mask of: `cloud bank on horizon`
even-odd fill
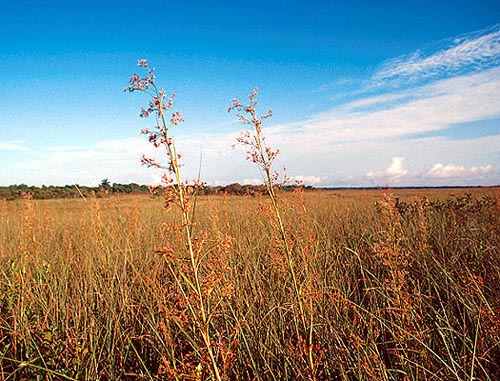
[[[343,103],[332,101],[331,110],[276,126],[269,119],[263,127],[270,145],[281,149],[278,164],[286,164],[290,176],[307,184],[318,186],[387,186],[500,185],[500,25],[444,41],[438,45],[384,62],[350,94],[345,94]],[[118,183],[134,182],[153,183],[159,180],[159,173],[139,166],[141,154],[157,155],[144,138],[130,137],[122,139],[108,140],[92,146],[54,146],[35,153],[23,142],[13,140],[0,143],[0,151],[22,152],[28,159],[11,165],[14,170],[5,173],[0,169],[2,185],[25,182],[27,177],[34,185],[75,183],[95,185],[104,177]],[[232,150],[239,128],[229,132],[205,132],[181,135],[178,139],[179,148],[186,158],[185,176],[196,178],[201,157],[203,179],[214,185],[236,182],[253,184],[260,181],[244,159],[245,154],[238,149]]]

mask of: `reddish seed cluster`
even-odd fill
[[[129,92],[140,91],[144,91],[151,97],[147,108],[141,108],[140,117],[148,117],[152,114],[156,116],[157,124],[154,128],[141,129],[140,133],[148,136],[148,140],[157,148],[163,145],[167,148],[167,154],[170,160],[167,167],[171,173],[176,171],[180,166],[179,161],[181,155],[171,153],[176,150],[172,150],[173,140],[169,135],[169,131],[170,126],[176,126],[185,121],[180,111],[173,111],[169,120],[165,118],[165,113],[172,108],[176,94],[174,92],[170,97],[166,94],[165,90],[157,88],[153,71],[148,65],[146,60],[142,59],[138,61],[138,66],[147,70],[148,75],[143,78],[136,74],[131,77],[129,86],[124,90]],[[165,168],[153,159],[143,156],[141,163],[149,167]]]
[[[147,60],[143,59],[139,60],[138,61],[138,66],[145,67],[143,68],[148,68]]]
[[[170,121],[172,125],[176,125],[177,126],[180,122],[184,122],[184,120],[181,113],[182,112],[176,111],[172,114],[172,117]]]
[[[147,166],[147,167],[151,167],[162,168],[162,167],[155,159],[146,157],[145,155],[142,155],[141,162],[141,164]]]
[[[142,67],[148,70],[148,76],[144,78],[140,77],[138,74],[134,74],[129,81],[130,85],[123,90],[125,91],[132,92],[137,90],[144,91],[148,90],[151,86],[155,87],[155,77],[152,69],[150,69],[148,65],[146,60],[143,59],[138,61],[138,66]]]
[[[232,106],[228,108],[228,113],[235,109],[236,109],[238,118],[243,124],[252,126],[255,132],[246,131],[242,132],[238,138],[236,139],[238,143],[248,147],[247,156],[247,160],[251,161],[267,171],[270,171],[271,165],[272,163],[279,153],[279,150],[273,150],[265,145],[265,138],[261,135],[262,127],[262,121],[272,116],[272,111],[268,110],[268,114],[258,117],[256,114],[256,109],[258,88],[254,88],[251,94],[248,95],[250,103],[249,105],[243,106],[239,100],[235,99],[231,100]]]
[[[142,78],[137,74],[133,74],[135,75],[130,79],[130,86],[129,86],[124,90],[127,91],[132,92],[138,90],[147,90],[151,81],[150,77]]]

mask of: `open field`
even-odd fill
[[[201,304],[192,284],[178,213],[165,209],[162,197],[126,196],[64,200],[0,200],[0,380],[172,380],[210,380],[212,359],[218,364],[221,380],[500,380],[500,192],[499,188],[466,189],[323,191],[284,193],[280,196],[283,219],[293,255],[292,262],[287,262],[269,205],[269,199],[263,196],[204,196],[197,199],[192,232],[204,311],[195,308]],[[209,347],[203,340],[210,337]]]

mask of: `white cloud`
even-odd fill
[[[19,151],[28,151],[30,150],[26,147],[22,145],[17,142],[10,142],[6,141],[8,142],[0,142],[0,150]]]
[[[60,185],[77,183],[81,185],[96,185],[104,178],[109,178],[111,182],[124,183],[135,182],[152,183],[154,171],[147,171],[140,166],[140,158],[142,153],[153,155],[156,154],[145,139],[135,138],[121,140],[105,141],[93,146],[66,146],[50,147],[50,150],[35,153],[30,157],[15,164],[15,170],[1,175],[2,179],[5,183],[17,183],[26,182],[26,178],[30,178],[30,183],[35,185],[48,184]]]
[[[111,182],[122,183],[136,182],[155,185],[159,183],[164,170],[144,167],[140,164],[142,154],[155,159],[166,166],[167,160],[165,151],[161,148],[156,149],[148,142],[146,137],[137,137],[102,141],[90,146],[54,146],[26,157],[21,161],[13,163],[14,170],[8,170],[0,166],[0,184],[25,183],[28,177],[30,184],[38,185],[47,184],[62,185],[67,184],[96,185],[104,178],[108,178]],[[184,136],[176,140],[178,152],[184,157],[181,159],[183,179],[197,179],[201,164],[201,180],[211,183],[218,182],[225,184],[240,181],[257,170],[246,161],[244,151],[231,149],[231,145],[236,141],[237,132],[228,134],[207,134],[192,136]],[[247,183],[262,183],[262,180],[255,180],[249,177]]]
[[[345,104],[337,109],[341,113],[361,114],[372,109],[381,109],[379,108],[387,109],[388,105],[401,104],[417,98],[417,95],[423,96],[422,92],[418,94],[403,91],[396,93],[386,93],[379,95],[365,97]]]
[[[293,182],[305,185],[319,185],[325,181],[327,177],[323,176],[323,177],[309,175],[303,176],[305,175],[297,175],[299,176],[294,176],[292,179],[292,184]]]
[[[491,164],[488,164],[488,165],[481,167],[477,167],[475,166],[470,168],[470,173],[487,173],[491,172],[493,168]]]
[[[89,147],[81,146],[76,146],[67,145],[63,146],[52,146],[48,147],[45,149],[46,151],[57,152],[61,152],[76,151],[85,150]]]
[[[407,82],[441,75],[460,72],[462,70],[480,70],[500,63],[500,24],[489,29],[472,33],[453,40],[444,48],[432,54],[428,55],[418,52],[388,61],[379,71],[374,74],[373,79],[378,82],[385,82],[398,80]]]
[[[249,179],[243,179],[241,182],[242,185],[261,185],[263,184],[263,180],[259,178],[253,178]]]
[[[387,175],[394,178],[398,178],[404,176],[409,172],[404,168],[403,163],[405,159],[401,157],[394,157],[391,164],[387,170],[385,171],[386,175]]]
[[[279,159],[286,163],[292,180],[303,179],[306,185],[327,186],[369,186],[390,184],[395,186],[430,185],[498,185],[500,162],[500,136],[484,137],[467,140],[451,140],[441,137],[415,139],[407,142],[396,140],[359,140],[330,146],[324,145],[320,150],[301,144],[300,135],[293,135],[289,140],[277,143],[282,152]],[[8,170],[0,166],[0,178],[4,185],[25,182],[28,177],[30,184],[66,184],[97,185],[103,177],[113,182],[122,183],[135,182],[149,184],[157,184],[162,171],[140,167],[140,154],[159,155],[163,154],[152,148],[145,138],[134,138],[121,141],[108,141],[76,151],[59,150],[42,153],[38,156],[17,164],[14,170]],[[239,150],[231,150],[230,146],[224,145],[232,138],[225,135],[205,135],[208,147],[203,153],[202,179],[212,185],[226,185],[236,181],[245,184],[263,184],[256,168],[245,160],[245,153]],[[198,138],[191,140],[185,136],[179,144],[179,149],[185,156],[186,167],[182,169],[184,178],[197,178],[199,159]],[[466,170],[454,170],[462,177],[450,177],[452,165],[442,165],[441,173],[435,163],[460,163]],[[314,175],[294,175],[303,171]],[[366,174],[367,163],[372,171]],[[448,173],[448,177],[443,177],[443,173]]]
[[[464,178],[469,177],[472,175],[476,175],[485,174],[491,172],[493,168],[491,164],[481,167],[474,166],[469,169],[462,165],[458,165],[450,164],[444,165],[440,163],[436,163],[424,176],[435,179],[443,179]]]
[[[477,185],[489,181],[494,181],[495,173],[491,164],[483,166],[473,166],[469,168],[463,165],[449,164],[445,165],[441,163],[434,164],[430,169],[422,171],[417,171],[409,172],[402,163],[406,160],[401,157],[393,157],[391,165],[386,170],[378,172],[371,171],[366,174],[366,179],[373,185],[395,185],[399,186],[420,185],[456,185],[460,184],[465,185]],[[359,184],[363,180],[355,177],[350,180]],[[488,185],[493,185],[493,182]]]
[[[371,180],[381,181],[388,182],[394,182],[398,183],[400,179],[408,174],[408,172],[404,165],[405,158],[401,157],[393,157],[391,164],[385,171],[379,172],[373,172],[371,171],[366,174],[366,177]]]

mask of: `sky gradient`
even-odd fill
[[[260,182],[258,170],[245,160],[245,150],[232,147],[243,126],[227,110],[233,97],[244,101],[255,85],[260,88],[258,108],[263,115],[271,108],[274,115],[263,124],[270,145],[281,150],[275,169],[286,165],[288,176],[314,186],[388,186],[500,185],[500,2],[496,0],[452,1],[421,1],[411,5],[406,1],[282,1],[239,3],[224,1],[151,1],[144,3],[125,1],[0,1],[2,18],[0,25],[0,116],[0,184],[59,185],[71,184],[96,185],[104,178],[117,183],[156,183],[162,173],[139,166],[142,153],[161,158],[162,152],[156,152],[138,131],[151,125],[155,120],[139,118],[139,110],[149,102],[144,94],[123,92],[132,73],[143,74],[136,61],[144,58],[156,69],[157,81],[169,93],[176,92],[175,109],[181,110],[187,122],[172,131],[184,160],[184,178],[197,178],[201,161],[201,177],[211,185]]]

